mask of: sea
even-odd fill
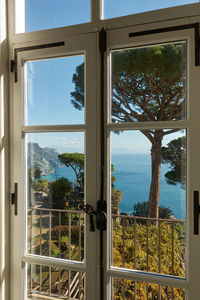
[[[149,154],[112,154],[111,160],[114,167],[113,175],[115,176],[116,180],[114,184],[115,188],[122,191],[122,199],[120,205],[120,210],[121,212],[130,214],[132,212],[134,204],[139,202],[148,201],[148,197],[149,193],[151,178],[151,163]],[[169,164],[162,164],[161,167],[160,199],[160,206],[168,207],[172,212],[173,216],[178,219],[185,219],[186,215],[186,191],[178,182],[176,185],[168,184],[164,176],[166,172],[170,170]],[[75,178],[73,170],[71,168],[63,167],[55,169],[55,172],[54,172],[42,177],[50,181],[63,177],[67,178],[73,182]]]

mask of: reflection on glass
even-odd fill
[[[81,272],[76,272],[58,268],[32,264],[27,266],[27,296],[28,296],[27,300],[36,299],[48,298],[49,299],[80,299],[84,300],[84,280],[85,274]]]
[[[27,178],[26,182],[27,192],[27,251],[29,253],[52,257],[82,261],[84,254],[84,213],[79,209],[79,205],[84,202],[84,156],[83,152],[84,144],[83,133],[35,133],[26,135],[26,150],[27,154],[26,159]]]
[[[123,1],[117,0],[104,0],[104,17],[105,19],[110,18],[123,16],[133,14],[151,11],[166,8],[178,6],[188,4],[197,3],[200,1],[196,0],[166,0],[162,1],[158,0],[151,1],[145,0],[141,1],[137,0],[131,1],[133,0],[127,0]]]
[[[186,130],[170,129],[159,130],[131,131],[124,131],[117,134],[112,131],[111,138],[111,186],[112,229],[113,241],[112,250],[114,266],[172,275],[185,277],[185,229],[186,207]]]
[[[180,288],[173,287],[167,286],[163,286],[156,284],[149,283],[137,281],[120,279],[121,278],[113,278],[112,300],[123,299],[132,300],[132,299],[136,300],[147,299],[180,299],[184,300],[185,298],[185,290]]]
[[[54,0],[48,1],[50,0],[25,0],[25,32],[48,29],[66,26],[84,23],[90,21],[90,1],[88,0]],[[22,17],[21,15],[17,18]]]
[[[138,48],[112,51],[111,56],[112,73],[111,76],[111,108],[112,122],[116,123],[131,122],[162,121],[181,120],[186,118],[186,42],[180,42],[182,43],[160,45],[143,48]]]
[[[80,124],[84,123],[84,109],[82,109],[84,105],[84,56],[75,56],[42,60],[36,61],[28,61],[26,64],[26,76],[25,80],[27,84],[26,89],[25,104],[26,110],[25,121],[25,125],[51,125],[74,124]],[[76,102],[77,96],[81,103],[81,107],[77,107]]]

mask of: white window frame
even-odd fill
[[[108,162],[107,183],[110,179],[110,164],[109,160],[110,156],[110,133],[113,130],[126,130],[155,129],[163,129],[178,128],[187,130],[188,152],[188,158],[195,156],[195,149],[190,147],[197,140],[198,130],[193,130],[198,119],[196,115],[200,108],[196,95],[198,94],[198,85],[196,85],[197,75],[200,76],[200,68],[195,66],[194,30],[192,29],[167,33],[160,33],[142,37],[137,37],[129,41],[128,37],[130,32],[135,32],[139,31],[134,27],[129,27],[108,31],[107,68],[107,79],[108,85],[106,98],[109,99],[111,87],[110,76],[111,72],[110,67],[110,51],[113,50],[140,46],[144,47],[161,43],[167,43],[186,40],[188,45],[188,54],[189,58],[187,68],[188,72],[187,93],[187,99],[188,103],[187,112],[187,119],[182,121],[148,122],[124,123],[114,123],[110,122],[111,108],[110,101],[107,102],[107,130],[106,134],[107,140],[107,154]],[[191,286],[194,284],[198,285],[197,278],[191,273],[191,269],[196,269],[200,268],[200,261],[197,261],[198,252],[200,248],[193,233],[193,205],[188,201],[193,199],[193,191],[198,189],[198,184],[196,180],[197,173],[192,172],[187,184],[186,195],[186,212],[187,216],[186,221],[186,237],[189,237],[186,241],[186,260],[191,263],[187,264],[186,273],[186,279],[182,279],[174,277],[154,274],[150,272],[141,272],[138,270],[132,270],[115,267],[112,266],[111,252],[107,248],[107,269],[108,281],[110,280],[109,276],[116,278],[120,278],[145,282],[156,283],[162,285],[167,285],[186,289],[186,299],[195,299],[195,293]],[[192,169],[198,169],[193,160],[187,163],[187,172],[190,173]],[[108,230],[107,235],[108,245],[112,246],[112,239],[111,230]],[[111,206],[109,202],[108,222],[111,229],[112,222],[110,218],[111,214]],[[107,192],[107,199],[111,199],[111,191],[109,190],[110,182]],[[168,27],[177,25],[176,21],[168,23]],[[197,102],[191,106],[191,98]],[[190,247],[191,243],[195,243],[195,247]],[[110,289],[107,295],[110,296]],[[147,30],[151,30],[150,26]],[[140,31],[144,31],[143,27]],[[160,28],[165,27],[160,25]]]
[[[71,37],[69,39],[65,37],[65,45],[56,50],[52,48],[41,50],[36,50],[18,53],[18,82],[13,84],[13,89],[15,96],[11,105],[13,118],[11,122],[11,131],[13,134],[13,143],[14,147],[11,150],[11,157],[13,157],[13,168],[11,171],[11,188],[13,191],[15,182],[19,183],[19,189],[18,196],[20,200],[25,198],[24,184],[25,180],[23,167],[25,158],[23,137],[21,140],[22,134],[38,132],[81,132],[85,133],[85,146],[87,150],[86,155],[86,168],[88,176],[86,176],[86,187],[87,203],[94,207],[97,200],[97,195],[95,187],[97,179],[95,174],[97,174],[96,166],[89,163],[89,158],[96,162],[96,142],[97,136],[94,122],[97,110],[96,105],[96,101],[92,100],[96,98],[96,84],[89,85],[89,82],[96,77],[96,55],[92,55],[96,52],[96,34],[86,34],[75,38]],[[85,68],[94,70],[89,72],[85,79],[86,92],[88,96],[86,104],[87,110],[85,124],[36,126],[24,126],[24,97],[23,93],[24,89],[24,62],[36,59],[46,59],[56,57],[57,57],[85,54]],[[26,207],[22,201],[18,201],[18,215],[14,217],[14,207],[11,208],[13,217],[11,217],[11,257],[12,255],[11,272],[12,276],[11,281],[11,299],[20,299],[24,293],[24,281],[26,269],[22,263],[31,263],[55,266],[71,270],[86,272],[86,278],[91,281],[96,280],[92,274],[97,274],[97,264],[96,256],[92,254],[97,252],[95,237],[93,233],[89,231],[89,224],[87,219],[87,234],[85,240],[87,249],[85,252],[85,258],[86,262],[75,262],[67,260],[48,258],[24,253],[26,243],[24,227],[26,223],[26,214],[25,216]],[[91,286],[88,284],[85,291],[89,298],[96,298],[96,291],[94,282]],[[16,277],[21,268],[21,286],[16,281]],[[14,249],[13,245],[18,243],[19,247]],[[87,258],[90,258],[90,264],[87,264]],[[20,150],[16,152],[14,146]],[[21,227],[21,234],[18,232]],[[91,140],[93,142],[91,148]]]

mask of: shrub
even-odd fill
[[[132,215],[135,216],[148,217],[148,201],[143,201],[145,202],[140,202],[136,203],[133,207],[133,210]],[[159,218],[166,219],[170,218],[170,217],[173,213],[170,209],[166,207],[160,206],[159,209]]]
[[[66,178],[62,177],[57,180],[51,183],[52,204],[52,207],[55,209],[64,209],[66,206],[66,201],[70,194],[72,190],[72,183]]]

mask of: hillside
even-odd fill
[[[58,159],[58,154],[59,154],[55,149],[46,147],[45,148],[41,148],[38,143],[34,143],[30,142],[32,143],[28,143],[28,168],[33,167],[42,171],[42,175],[45,175],[49,173],[54,171],[54,169],[63,166],[63,165]]]

